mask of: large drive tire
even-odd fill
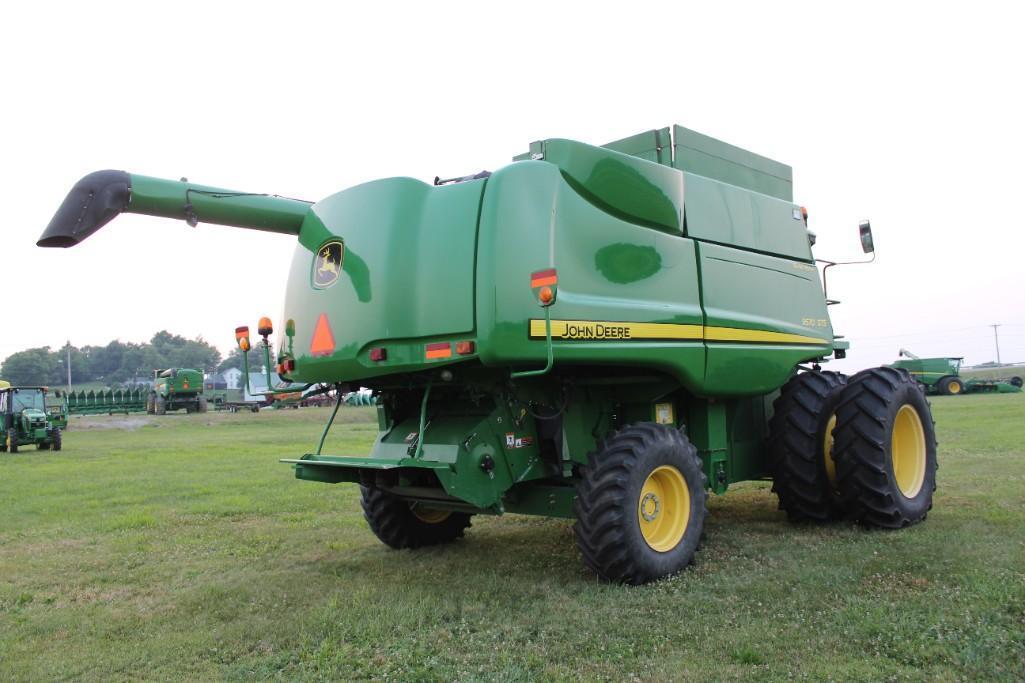
[[[13,453],[18,453],[18,445],[16,433],[13,428],[8,430],[6,444],[8,452]]]
[[[1018,376],[1014,376],[1009,379],[1010,384],[1017,387],[1022,388],[1023,384],[1023,378]]]
[[[843,513],[836,484],[835,466],[831,450],[835,423],[835,410],[847,378],[838,372],[819,372],[804,372],[794,376],[783,386],[780,396],[774,401],[774,414],[769,423],[768,451],[773,479],[773,490],[778,496],[780,509],[785,510],[791,520],[824,522],[838,517]]]
[[[147,397],[146,404],[146,414],[155,414],[155,398],[152,394]]]
[[[397,498],[379,489],[361,487],[361,503],[366,521],[376,536],[385,544],[396,549],[414,549],[427,546],[449,543],[463,536],[464,530],[471,525],[471,514],[431,509]]]
[[[651,423],[637,423],[613,434],[589,455],[587,467],[582,468],[574,508],[576,519],[574,532],[584,563],[602,579],[617,583],[640,584],[679,572],[692,562],[700,540],[706,515],[707,480],[697,451],[680,430],[670,426]]]
[[[154,414],[159,415],[165,415],[167,411],[166,408],[166,400],[161,396],[157,395],[154,399]]]
[[[56,427],[53,430],[51,440],[52,449],[55,451],[62,451],[62,432],[60,428]]]
[[[206,398],[200,397],[197,401],[197,412],[204,413],[208,412],[208,403]]]
[[[963,381],[958,377],[949,376],[941,378],[937,386],[939,394],[946,395],[955,395],[963,393],[965,386]]]
[[[865,370],[851,377],[838,406],[834,450],[836,457],[838,487],[851,514],[862,524],[888,528],[900,528],[921,521],[931,508],[937,467],[935,429],[929,405],[912,378],[905,370],[881,367]]]

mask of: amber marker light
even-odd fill
[[[239,347],[243,352],[247,352],[250,348],[249,335],[249,330],[248,326],[240,326],[235,328],[236,341]]]
[[[544,307],[548,307],[554,304],[557,294],[558,279],[557,270],[553,268],[533,272],[530,279],[532,288],[540,306]]]
[[[258,332],[261,336],[266,337],[273,333],[273,326],[270,318],[265,316],[260,318],[258,326]]]

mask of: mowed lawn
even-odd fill
[[[632,588],[600,584],[580,566],[569,521],[521,517],[477,517],[466,538],[448,547],[401,553],[382,546],[364,526],[355,486],[299,482],[276,458],[298,456],[315,446],[327,409],[225,415],[74,419],[62,453],[0,454],[0,680],[252,679],[529,680],[777,680],[972,680],[1025,678],[1025,394],[945,397],[932,399],[940,442],[939,491],[927,522],[900,532],[869,531],[844,522],[826,526],[792,525],[778,511],[768,483],[747,483],[711,500],[706,540],[692,569],[654,585]],[[377,424],[371,409],[343,409],[326,451],[363,454],[372,442]]]

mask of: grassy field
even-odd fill
[[[62,453],[0,454],[0,680],[98,680],[179,679],[602,680],[972,680],[1025,678],[1025,394],[934,398],[941,456],[936,506],[925,523],[901,532],[867,531],[850,525],[806,526],[787,524],[765,482],[744,484],[711,501],[706,541],[692,570],[653,585],[631,588],[599,584],[581,568],[568,521],[521,517],[477,518],[464,540],[446,548],[412,552],[387,550],[364,527],[354,487],[298,482],[276,458],[305,453],[317,438],[325,410],[229,415],[74,419]],[[348,409],[327,450],[361,454],[375,437],[374,415],[365,409]]]

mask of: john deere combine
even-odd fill
[[[793,518],[822,521],[845,515],[870,525],[899,528],[925,519],[935,488],[936,450],[930,407],[907,371],[875,367],[848,378],[819,368],[818,363],[846,352],[847,344],[834,336],[803,210],[792,199],[791,168],[676,125],[597,147],[561,138],[536,142],[519,160],[496,171],[428,184],[409,178],[382,179],[353,187],[314,203],[110,171],[91,173],[76,184],[37,244],[47,247],[73,247],[123,211],[281,233],[297,240],[284,306],[284,333],[271,360],[271,321],[261,321],[256,339],[245,326],[235,331],[243,351],[255,343],[282,382],[331,383],[338,393],[367,386],[378,395],[379,435],[369,455],[325,449],[330,421],[316,449],[288,461],[300,480],[359,483],[365,516],[376,536],[395,549],[446,543],[463,535],[474,514],[520,513],[571,518],[585,564],[608,581],[640,583],[681,570],[694,558],[705,521],[707,492],[724,493],[731,483],[771,477],[782,508]],[[862,247],[873,251],[868,223],[862,225]]]
[[[1022,391],[1022,381],[1020,377],[1013,377],[1006,380],[988,380],[976,378],[963,378],[960,373],[963,357],[953,357],[921,358],[910,351],[902,348],[898,351],[901,358],[890,366],[907,370],[928,394],[953,395],[968,393],[1017,393]]]
[[[204,381],[203,372],[199,370],[180,368],[155,370],[152,389],[146,403],[146,412],[150,414],[163,415],[167,412],[183,409],[188,413],[207,411],[207,402],[203,395]]]

